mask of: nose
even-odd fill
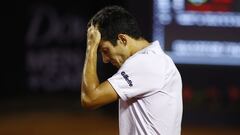
[[[109,63],[110,62],[110,58],[107,56],[103,54],[102,53],[102,58],[104,63]]]

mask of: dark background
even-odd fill
[[[105,6],[114,4],[122,6],[135,15],[146,38],[151,41],[152,31],[152,1],[116,0],[106,0],[68,1],[44,0],[28,1],[24,0],[19,2],[11,3],[6,4],[3,14],[3,38],[1,46],[1,61],[0,122],[0,133],[7,134],[32,134],[34,129],[40,125],[34,125],[29,128],[21,128],[22,121],[20,120],[23,116],[33,122],[40,116],[55,121],[59,118],[63,118],[63,114],[56,118],[55,114],[64,113],[64,117],[76,115],[78,116],[65,119],[79,119],[77,123],[79,128],[87,121],[81,117],[93,117],[100,116],[96,120],[100,117],[106,118],[107,122],[110,117],[115,121],[114,124],[108,124],[114,126],[113,131],[117,132],[117,102],[105,106],[95,111],[91,111],[83,110],[80,105],[80,84],[86,45],[86,23],[97,11]],[[178,64],[177,66],[183,78],[183,93],[184,103],[183,126],[184,134],[197,134],[198,130],[191,130],[197,127],[217,127],[211,134],[216,134],[218,129],[223,127],[226,128],[236,129],[240,126],[240,82],[239,78],[240,74],[240,66],[188,65]],[[99,56],[98,69],[100,80],[104,80],[114,74],[118,70],[109,64],[103,64]],[[61,121],[62,125],[51,128],[63,133],[66,121]],[[41,115],[30,115],[41,112]],[[97,122],[105,121],[105,119],[101,119]],[[72,132],[81,134],[80,131]],[[91,116],[85,115],[94,113]],[[240,133],[238,129],[235,133]]]

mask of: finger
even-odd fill
[[[94,26],[92,25],[88,28],[87,32],[89,32],[89,33],[93,31],[94,30]]]

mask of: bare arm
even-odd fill
[[[83,71],[82,81],[81,88],[81,103],[84,108],[94,109],[106,104],[110,103],[118,99],[118,95],[108,81],[106,81],[100,84],[99,81],[97,74],[97,52],[98,46],[100,42],[101,36],[99,31],[94,26],[90,26],[88,30],[87,35],[87,47],[85,61]]]

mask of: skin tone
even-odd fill
[[[138,40],[134,39],[129,36],[125,34],[119,34],[118,37],[117,43],[114,47],[109,41],[105,41],[101,40],[101,35],[98,29],[92,25],[88,28],[87,35],[87,47],[85,61],[83,71],[82,81],[81,88],[81,103],[84,108],[91,109],[95,109],[103,105],[116,101],[119,98],[116,92],[109,82],[107,81],[100,83],[97,74],[97,54],[98,48],[101,53],[104,64],[110,62],[119,69],[124,62],[124,61],[138,51],[148,46],[149,42],[143,39]]]

